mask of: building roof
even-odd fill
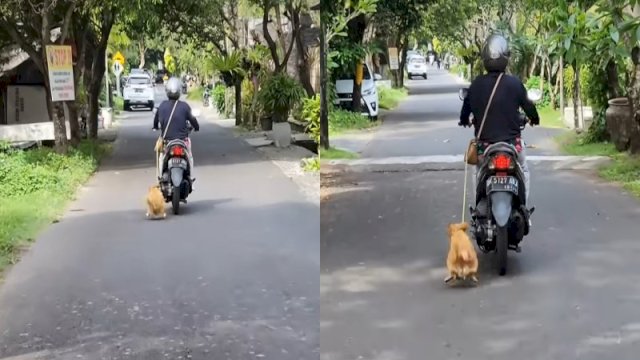
[[[5,49],[0,52],[0,78],[5,76],[12,71],[29,59],[29,55],[24,51],[18,47],[12,47],[14,48]]]

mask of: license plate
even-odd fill
[[[519,184],[517,178],[510,176],[493,176],[488,179],[487,184],[487,192],[506,191],[511,192],[517,195],[519,190]]]
[[[170,165],[175,166],[186,168],[186,164],[187,164],[186,160],[178,157],[176,157],[170,159]]]

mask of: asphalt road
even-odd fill
[[[498,277],[493,266],[493,254],[480,255],[480,284],[474,288],[450,288],[443,284],[448,243],[446,228],[448,223],[460,220],[463,171],[429,171],[404,165],[396,171],[388,167],[384,172],[366,171],[323,174],[323,181],[329,189],[321,205],[321,360],[441,360],[458,359],[481,360],[519,359],[524,360],[614,359],[625,360],[637,359],[640,346],[640,314],[637,309],[640,298],[640,274],[636,269],[640,252],[638,238],[640,203],[614,186],[603,183],[587,173],[551,170],[550,163],[532,165],[531,203],[536,206],[532,232],[524,241],[522,254],[509,253],[509,272],[506,277]],[[417,100],[412,96],[398,111],[398,123],[403,122],[424,134],[423,143],[431,141],[429,127],[442,120],[436,114],[456,113],[459,104],[443,101],[440,109],[415,106],[413,114],[410,109]],[[416,134],[397,135],[390,128],[384,135],[376,134],[380,144],[397,144],[407,151],[394,149],[389,156],[423,155],[436,149],[421,147]],[[417,92],[438,93],[437,76],[431,76]],[[369,153],[384,156],[384,152],[370,145]],[[427,95],[419,95],[420,102],[434,101]],[[443,145],[437,155],[449,152]],[[433,97],[456,97],[452,93]],[[394,123],[394,114],[389,114],[389,123]]]
[[[193,136],[197,182],[188,204],[182,206],[183,214],[158,221],[145,220],[144,197],[155,176],[152,149],[157,133],[150,131],[152,123],[151,111],[127,113],[122,122],[114,154],[81,192],[77,201],[72,203],[63,219],[43,232],[32,248],[8,274],[0,290],[0,359],[12,360],[127,359],[143,360],[174,359],[226,360],[247,359],[317,359],[319,355],[319,207],[305,198],[299,189],[277,167],[225,130],[202,119],[202,130]]]
[[[374,132],[354,136],[350,134],[333,138],[331,145],[360,153],[362,158],[376,158],[396,156],[418,156],[452,154],[462,154],[473,136],[472,129],[457,127],[462,102],[458,96],[459,89],[468,85],[456,82],[454,77],[443,70],[431,69],[427,80],[417,79],[407,81],[410,97],[402,103],[390,114],[385,116],[383,125]],[[562,130],[538,127],[527,127],[523,135],[527,143],[536,147],[528,151],[532,155],[551,155],[559,153],[556,144],[551,138]]]

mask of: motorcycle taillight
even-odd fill
[[[182,147],[178,146],[173,146],[170,152],[172,156],[183,156],[184,154],[184,150]]]
[[[495,155],[492,159],[493,168],[496,170],[507,170],[511,168],[512,164],[511,165],[512,159],[508,155],[504,154],[497,154],[499,155]]]

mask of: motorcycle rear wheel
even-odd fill
[[[499,276],[503,276],[506,275],[507,269],[507,263],[508,241],[508,227],[506,225],[502,227],[498,226],[496,236],[496,254],[497,256],[496,263]]]
[[[172,199],[172,206],[173,212],[176,216],[177,215],[179,214],[180,200],[180,187],[175,187],[173,188]]]

